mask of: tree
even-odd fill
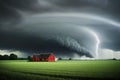
[[[3,60],[3,56],[1,54],[0,56],[0,60]]]
[[[27,57],[28,61],[32,61],[32,57],[30,56]]]
[[[7,55],[3,55],[2,59],[5,60],[9,60],[9,56]]]
[[[69,60],[72,60],[72,58],[69,58]]]
[[[118,60],[115,58],[113,58],[113,60]]]
[[[10,60],[17,60],[18,57],[16,57],[18,56],[14,54],[10,54]]]
[[[58,57],[58,60],[62,60],[61,56],[59,59]]]

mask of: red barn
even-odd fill
[[[32,60],[35,61],[40,61],[51,62],[55,62],[55,58],[54,54],[50,53],[51,54],[45,54],[33,55]]]

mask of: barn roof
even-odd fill
[[[50,54],[40,54],[39,58],[47,58],[52,54],[48,53]]]
[[[48,53],[46,54],[45,52],[44,54],[36,55],[34,55],[40,58],[48,58],[51,54],[52,53]]]

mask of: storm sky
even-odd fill
[[[12,52],[17,52],[29,55],[40,53],[47,53],[52,52],[58,57],[62,56],[63,57],[72,57],[72,58],[76,57],[76,54],[80,59],[83,55],[84,56],[92,58],[120,58],[120,26],[120,10],[119,12],[120,4],[120,0],[18,0],[20,1],[12,0],[0,0],[0,49],[0,54],[4,54],[3,53],[7,54]]]

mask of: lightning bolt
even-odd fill
[[[85,28],[90,26],[82,26],[82,29],[84,29],[88,32],[94,37],[96,41],[96,44],[95,55],[96,53],[95,58],[98,59],[99,58],[99,54],[98,49],[99,51],[100,42],[101,42],[97,33],[94,31],[88,28]],[[72,26],[75,26],[79,28],[80,26],[75,24]]]
[[[96,45],[95,54],[96,54],[95,57],[97,60],[99,57],[99,52],[98,52],[100,44],[100,40],[98,34],[94,31],[88,28],[85,28],[89,26],[84,26],[84,29],[88,31],[86,32],[88,32],[94,37],[96,41]],[[79,27],[80,27],[80,26],[79,25]]]
[[[96,50],[95,51],[96,55],[96,59],[98,59],[99,56],[97,55],[99,55],[98,50],[99,50],[100,40],[98,36],[94,31],[90,30],[89,30],[91,34],[95,37],[96,41]]]

